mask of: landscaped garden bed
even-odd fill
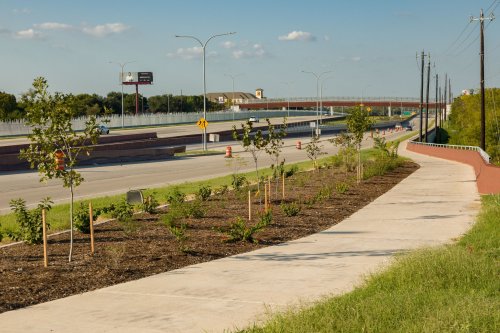
[[[271,221],[261,225],[262,229],[257,231],[250,228],[262,221],[264,205],[262,201],[264,188],[260,186],[260,195],[256,195],[256,188],[243,186],[239,191],[218,189],[219,194],[214,194],[207,199],[183,203],[163,209],[155,214],[142,213],[125,222],[113,220],[95,226],[95,253],[91,256],[89,235],[76,232],[72,261],[68,263],[69,235],[65,233],[49,237],[48,244],[49,265],[44,269],[42,246],[21,244],[0,248],[0,312],[16,309],[164,272],[191,265],[245,252],[299,238],[325,229],[341,221],[391,188],[419,167],[413,162],[404,162],[401,166],[381,176],[375,176],[357,185],[354,174],[332,168],[296,173],[286,179],[285,196],[283,201],[281,181],[271,183]],[[252,212],[252,221],[248,221],[248,194],[251,190]],[[250,233],[247,241],[230,239],[245,232]]]

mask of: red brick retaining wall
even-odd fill
[[[456,149],[444,147],[439,147],[417,144],[407,143],[407,149],[414,152],[450,160],[456,161],[470,165],[475,169],[476,181],[479,193],[484,194],[495,194],[500,193],[500,167],[491,164],[487,164],[477,151]]]

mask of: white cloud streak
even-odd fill
[[[278,39],[282,41],[303,41],[308,42],[315,41],[316,37],[311,34],[312,33],[301,31],[293,31],[285,35],[279,36]]]
[[[107,23],[105,24],[87,27],[82,28],[82,31],[86,34],[96,37],[103,37],[107,36],[111,34],[116,34],[121,33],[129,29],[130,27],[122,23]]]
[[[38,39],[42,38],[42,34],[40,32],[30,28],[30,29],[18,31],[14,33],[14,37],[18,39]]]
[[[35,23],[34,27],[39,29],[46,30],[69,30],[75,28],[71,25],[65,24],[64,23],[52,22],[44,22],[46,23],[36,24]]]

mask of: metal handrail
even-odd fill
[[[490,164],[490,156],[481,148],[477,146],[456,145],[440,144],[433,143],[429,143],[414,141],[409,141],[409,143],[413,144],[430,146],[433,147],[448,148],[462,150],[470,150],[479,152],[480,155],[486,163]]]
[[[363,98],[352,96],[338,96],[334,97],[322,97],[323,101],[335,100],[336,101],[345,101],[368,102],[381,101],[398,103],[399,102],[419,102],[419,98],[407,97],[363,97]],[[255,104],[253,103],[263,104],[277,102],[314,102],[318,100],[316,97],[295,97],[293,98],[277,98],[255,99],[245,99],[238,101],[237,100],[237,104]]]

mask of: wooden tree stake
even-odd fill
[[[46,221],[46,210],[44,209],[42,209],[42,226],[43,232],[42,230],[43,236],[43,242],[44,262],[44,267],[47,268],[48,266],[47,244],[47,240]]]
[[[93,213],[92,204],[93,203],[89,202],[89,219],[90,235],[91,251],[91,255],[93,255],[95,251],[94,250],[94,239],[93,220]]]
[[[282,183],[282,199],[285,200],[285,175],[283,172]]]
[[[249,190],[248,193],[248,219],[250,222],[252,217],[251,200],[251,190]]]
[[[268,198],[267,200],[268,195],[267,188],[267,183],[264,182],[264,189],[265,193],[264,198],[264,211],[267,212],[267,204]]]

